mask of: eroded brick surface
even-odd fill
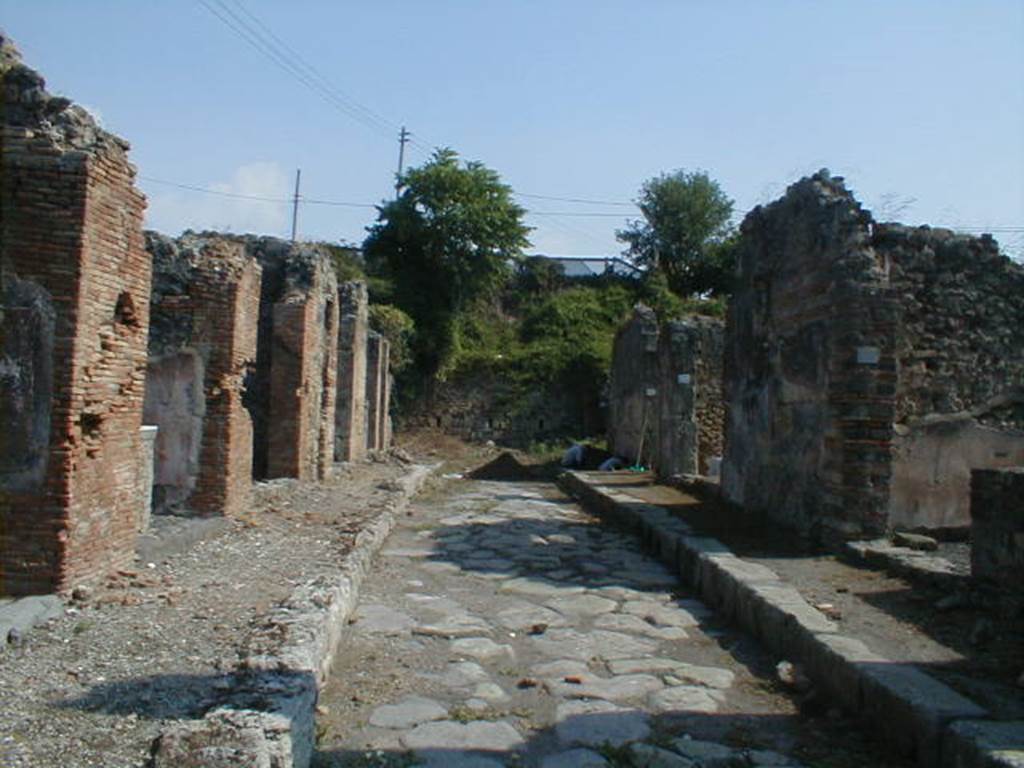
[[[252,419],[243,405],[244,384],[256,361],[261,269],[240,243],[221,238],[186,236],[177,241],[147,232],[147,247],[153,258],[155,271],[145,414],[146,423],[158,426],[155,480],[158,509],[170,507],[208,515],[236,515],[249,505],[252,473],[253,435]]]
[[[141,488],[137,470],[145,370],[151,272],[140,229],[146,200],[134,186],[135,171],[128,161],[126,142],[100,129],[84,110],[46,92],[43,78],[23,64],[8,42],[0,40],[0,70],[2,74],[2,163],[0,173],[0,395],[5,407],[0,453],[0,593],[47,592],[94,579],[131,561],[138,518],[147,489]]]

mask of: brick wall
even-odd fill
[[[0,593],[17,594],[65,590],[78,583],[92,581],[132,561],[137,522],[146,492],[139,479],[138,458],[143,450],[140,434],[149,314],[150,264],[143,246],[141,223],[146,200],[134,187],[134,168],[127,162],[127,143],[99,129],[83,110],[46,93],[41,76],[22,65],[7,41],[0,40],[2,155],[0,163],[0,385],[0,401],[8,404],[0,444]],[[25,411],[12,411],[13,403],[25,404]],[[48,405],[36,391],[50,395]]]
[[[284,295],[272,305],[272,347],[269,376],[270,394],[268,422],[271,426],[267,439],[267,476],[306,479],[321,479],[327,476],[333,463],[339,318],[336,280],[328,257],[316,250],[307,252],[295,250],[287,257]]]
[[[243,406],[244,382],[256,359],[261,268],[238,241],[187,235],[176,241],[147,232],[147,246],[155,265],[145,416],[146,423],[159,426],[156,447],[157,500],[164,506],[177,506],[178,510],[207,515],[234,515],[250,504],[254,429],[248,412]]]
[[[338,461],[354,461],[365,456],[367,444],[367,370],[368,299],[365,282],[353,281],[340,285],[340,331],[339,338],[337,384],[338,401],[336,410],[335,457]]]
[[[321,478],[327,476],[332,465],[336,395],[338,314],[337,284],[330,255],[314,245],[290,242],[271,237],[242,236],[236,238],[263,268],[260,290],[256,364],[247,376],[241,401],[253,420],[253,476],[258,479],[273,477]]]
[[[1024,594],[1024,467],[974,470],[971,475],[971,564],[973,576],[991,581],[1003,588]]]

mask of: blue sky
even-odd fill
[[[733,199],[739,212],[776,198],[793,181],[824,166],[841,176],[878,218],[991,230],[1011,252],[1024,254],[1024,3],[1019,0],[791,2],[545,0],[378,2],[212,0],[0,0],[0,23],[54,90],[94,110],[106,127],[128,139],[149,201],[148,226],[173,234],[190,227],[287,234],[291,215],[287,204],[204,194],[159,183],[168,182],[272,199],[289,197],[296,167],[303,170],[303,197],[371,206],[391,193],[397,161],[397,128],[405,123],[419,143],[409,148],[406,160],[418,165],[432,146],[446,145],[497,170],[518,193],[600,201],[584,204],[524,196],[536,251],[565,254],[612,254],[622,250],[615,238],[644,179],[679,168],[707,170]],[[208,9],[256,17],[330,83],[333,102],[308,88],[256,51]],[[376,212],[372,207],[304,204],[299,217],[300,237],[361,241]]]

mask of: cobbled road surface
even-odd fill
[[[809,739],[830,739],[799,714],[793,697],[773,683],[774,663],[753,642],[719,624],[701,603],[682,593],[675,577],[643,552],[636,537],[599,521],[547,483],[457,481],[411,507],[388,540],[363,586],[360,604],[342,642],[329,685],[319,700],[317,766],[565,767],[574,766],[798,766]]]

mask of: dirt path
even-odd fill
[[[832,766],[893,765],[865,744],[869,739],[834,713],[801,712],[796,697],[782,691],[774,681],[774,662],[749,640],[719,624],[701,603],[680,592],[675,577],[643,554],[635,538],[602,525],[547,483],[453,481],[447,491],[416,503],[392,535],[364,586],[359,611],[344,638],[330,683],[321,696],[317,766],[497,766],[506,765],[575,766],[828,765]]]

